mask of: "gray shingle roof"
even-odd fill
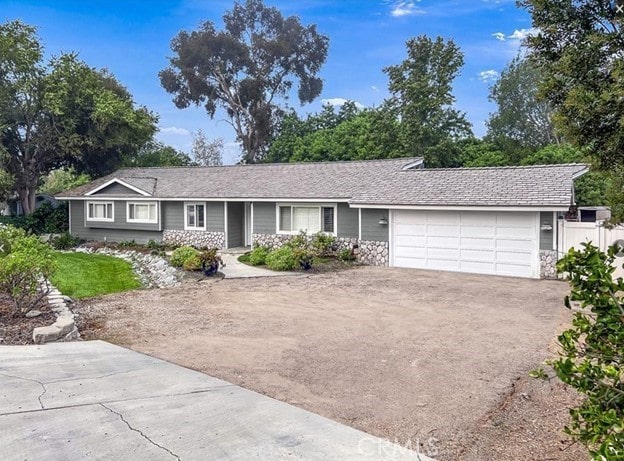
[[[588,168],[581,164],[517,167],[440,169],[419,169],[403,170],[402,167],[420,159],[412,158],[401,159],[343,162],[244,165],[217,167],[146,168],[124,169],[59,195],[59,197],[80,197],[99,186],[116,178],[147,192],[156,198],[207,199],[277,199],[284,200],[307,199],[340,199],[356,204],[385,205],[478,206],[568,206],[571,201],[573,177]]]

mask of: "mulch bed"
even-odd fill
[[[46,306],[42,306],[38,309],[43,313],[40,316],[32,318],[18,317],[13,317],[13,305],[9,298],[0,295],[0,345],[20,345],[33,344],[32,332],[34,328],[38,327],[51,325],[56,319],[55,314]]]

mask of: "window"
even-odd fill
[[[205,219],[205,203],[185,203],[185,230],[205,230],[206,226]]]
[[[113,202],[87,202],[87,221],[99,221],[114,222],[114,207]]]
[[[335,216],[335,206],[305,205],[278,205],[278,232],[283,233],[297,233],[302,230],[311,234],[319,232],[323,232],[333,234],[336,232],[334,214]]]
[[[130,201],[127,205],[127,222],[144,223],[158,223],[157,214],[157,208],[156,203],[150,202],[144,202],[130,203]]]

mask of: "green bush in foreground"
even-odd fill
[[[284,246],[280,248],[272,251],[267,255],[266,260],[266,264],[269,269],[277,271],[287,271],[292,270],[297,266],[297,261],[292,248],[288,246]]]
[[[9,296],[14,306],[13,316],[24,315],[39,305],[49,291],[43,281],[47,280],[54,272],[56,268],[51,249],[47,244],[41,242],[36,236],[28,235],[23,231],[10,226],[0,226],[0,243],[3,255],[0,259],[0,292]]]
[[[188,246],[183,246],[174,250],[171,256],[170,260],[170,264],[175,267],[183,267],[186,260],[192,257],[199,257],[200,252],[196,249],[192,247]]]
[[[586,396],[585,400],[577,407],[570,410],[571,422],[565,429],[566,433],[587,446],[593,459],[603,461],[624,460],[624,281],[620,278],[613,280],[615,254],[622,249],[612,245],[606,255],[593,245],[583,243],[583,250],[571,249],[557,264],[557,271],[568,274],[572,293],[564,299],[566,307],[571,308],[571,300],[580,303],[581,311],[575,312],[572,327],[557,337],[561,347],[558,358],[547,362],[554,370],[559,379]],[[535,377],[546,378],[546,373],[540,369],[531,374]]]
[[[260,246],[256,246],[252,251],[249,256],[249,263],[254,266],[262,265],[266,264],[266,259],[270,251],[269,247]]]

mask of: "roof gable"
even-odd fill
[[[103,195],[110,196],[130,196],[134,195],[139,196],[150,196],[151,194],[142,189],[117,178],[114,178],[104,183],[85,193],[85,196]]]

